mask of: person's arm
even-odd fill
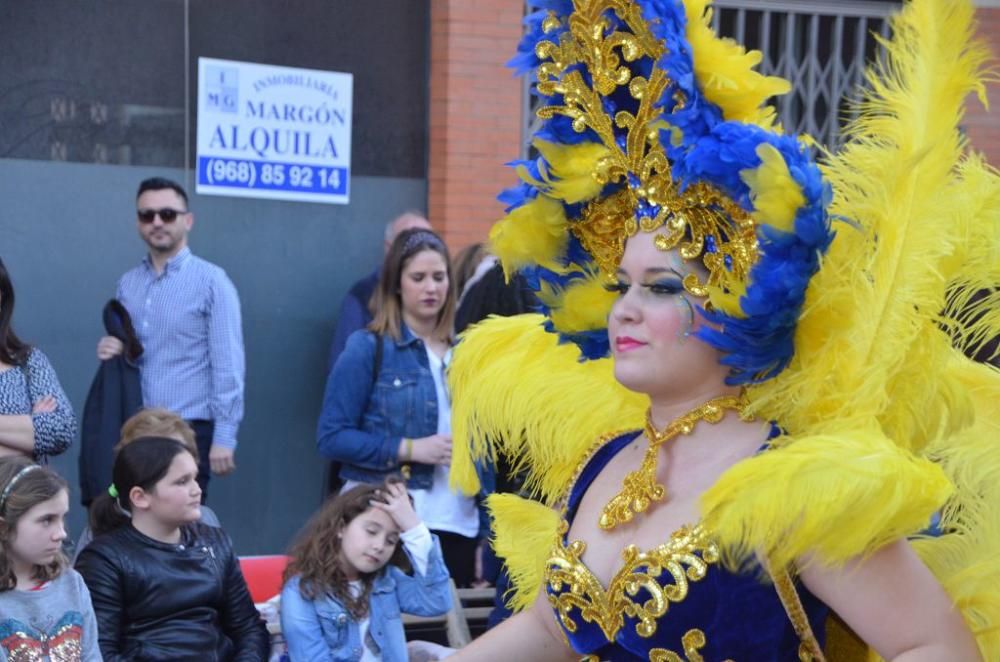
[[[420,616],[436,616],[447,612],[453,607],[448,570],[445,565],[438,540],[430,533],[425,524],[421,524],[401,534],[401,542],[414,567],[414,575],[410,576],[395,568],[391,568],[395,580],[397,600],[401,611]]]
[[[317,442],[320,453],[326,458],[373,470],[386,471],[399,465],[399,455],[402,438],[388,435],[368,432],[362,429],[362,422],[369,403],[374,365],[375,336],[365,330],[352,335],[330,374],[327,381],[322,409],[318,423]]]
[[[300,593],[297,578],[287,581],[282,590],[280,604],[280,613],[282,632],[286,642],[290,659],[294,662],[302,661],[333,662],[332,652],[324,639],[321,625],[313,601],[305,599]]]
[[[210,457],[213,473],[223,475],[234,469],[233,455],[237,444],[237,432],[244,413],[245,357],[240,302],[236,288],[227,276],[221,270],[211,281],[208,327],[209,359],[212,380],[209,408],[214,425],[212,448]]]
[[[80,604],[84,622],[83,627],[82,639],[81,662],[102,662],[102,657],[99,645],[99,632],[90,594],[83,579],[78,573],[74,573],[81,597]]]
[[[516,660],[520,662],[552,662],[577,660],[581,657],[574,653],[566,641],[544,591],[541,591],[534,604],[524,611],[515,615],[488,631],[448,658],[449,662],[477,662],[483,660]]]
[[[35,347],[29,356],[26,369],[29,375],[29,390],[32,406],[48,398],[54,400],[54,408],[50,407],[42,411],[36,410],[31,417],[34,434],[34,443],[33,452],[35,456],[49,456],[61,454],[70,446],[77,433],[77,424],[74,412],[52,366],[46,356]]]
[[[907,542],[902,540],[883,547],[866,559],[854,561],[841,568],[830,568],[816,562],[802,564],[801,579],[811,592],[837,613],[853,631],[887,661],[906,662],[948,660],[952,662],[981,661],[975,640],[962,617],[941,585]]]
[[[92,544],[81,552],[75,568],[84,580],[90,595],[97,626],[100,652],[105,662],[127,662],[127,658],[122,654],[121,647],[122,626],[125,619],[125,615],[121,590],[124,579],[118,564],[101,550],[96,549]]]
[[[34,452],[35,440],[35,435],[32,415],[26,414],[19,415],[9,414],[0,416],[0,457],[19,455],[30,455]]]
[[[231,661],[254,662],[267,659],[270,646],[270,639],[265,624],[253,602],[237,559],[232,550],[231,544],[218,545],[219,553],[226,554],[226,568],[223,587],[224,597],[220,623],[225,634],[233,643],[235,647]],[[219,533],[225,538],[225,533]]]

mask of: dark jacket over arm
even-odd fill
[[[106,333],[121,340],[124,345],[124,353],[101,362],[88,393],[83,412],[81,430],[81,449],[79,457],[79,474],[82,504],[87,507],[92,500],[110,486],[114,447],[119,440],[121,427],[126,420],[142,408],[141,376],[136,362],[144,350],[135,333],[128,312],[118,300],[112,299],[104,306],[103,317]]]

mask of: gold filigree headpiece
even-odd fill
[[[728,289],[735,282],[745,283],[758,254],[754,224],[750,214],[716,188],[701,182],[682,189],[672,177],[670,164],[661,140],[661,131],[670,131],[660,102],[672,83],[663,67],[653,66],[647,79],[628,65],[646,57],[656,63],[667,49],[655,36],[637,4],[626,0],[574,0],[575,10],[563,23],[552,14],[541,25],[546,35],[559,31],[558,42],[543,40],[536,45],[536,55],[542,60],[537,73],[537,89],[541,95],[562,97],[562,105],[547,105],[536,111],[545,120],[560,114],[570,118],[577,133],[592,129],[608,152],[597,160],[590,174],[599,185],[624,184],[616,193],[587,201],[579,220],[572,223],[572,231],[606,274],[618,269],[626,240],[638,232],[658,232],[655,245],[663,251],[677,249],[681,257],[689,261],[701,257],[710,277],[702,284],[693,272],[683,282],[688,292],[705,297],[712,286]],[[609,109],[609,98],[624,89],[638,105],[634,110]],[[680,109],[686,101],[680,91],[673,93],[674,110]]]

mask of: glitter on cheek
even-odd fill
[[[679,343],[683,344],[693,332],[695,318],[695,314],[693,306],[685,294],[680,294],[675,299],[675,305],[686,321],[678,327],[678,332],[677,336]]]

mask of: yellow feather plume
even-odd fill
[[[730,563],[736,565],[762,551],[775,567],[786,567],[807,553],[814,553],[818,561],[838,565],[928,526],[932,513],[944,503],[952,488],[939,466],[909,454],[872,429],[842,430],[837,434],[781,439],[777,447],[731,467],[702,497],[703,520],[724,547]]]
[[[787,233],[794,232],[794,223],[797,211],[805,204],[805,198],[798,183],[792,178],[787,165],[780,152],[771,144],[763,143],[755,151],[762,161],[758,168],[742,170],[740,176],[750,189],[750,198],[754,207],[753,216],[758,224],[766,224]]]
[[[608,148],[599,143],[587,142],[576,144],[557,144],[535,138],[532,143],[549,165],[549,172],[542,172],[545,183],[532,182],[547,190],[548,194],[571,204],[582,202],[596,197],[604,186],[594,177],[598,161],[609,153]]]
[[[558,257],[562,254],[568,235],[566,228],[568,222],[563,205],[559,202],[540,194],[536,199],[514,209],[503,219],[494,224],[489,235],[492,252],[499,258],[503,265],[506,273],[510,274],[522,267],[536,262],[544,266],[554,266]]]
[[[601,274],[594,274],[589,278],[576,282],[564,290],[543,290],[539,295],[539,299],[551,310],[550,317],[555,328],[564,333],[573,333],[607,328],[608,315],[617,295],[606,290]]]
[[[564,494],[582,456],[600,436],[618,430],[639,429],[643,424],[648,397],[626,390],[614,378],[611,360],[579,361],[579,349],[573,344],[559,344],[557,335],[544,331],[544,317],[536,314],[504,318],[491,318],[463,334],[448,372],[452,396],[453,447],[451,486],[467,494],[475,494],[479,487],[473,460],[480,458],[495,459],[502,452],[518,470],[527,470],[526,487],[546,503],[552,504]]]
[[[533,604],[544,582],[545,563],[558,534],[559,516],[556,511],[540,503],[509,494],[494,494],[487,498],[487,506],[493,518],[493,547],[498,556],[504,560],[512,585],[511,593],[504,596],[505,602],[515,611],[519,611]]]
[[[973,424],[947,441],[928,448],[928,454],[940,464],[957,489],[944,510],[940,528],[948,533],[939,537],[927,537],[916,542],[914,547],[953,599],[976,636],[983,658],[989,660],[1000,659],[1000,594],[996,589],[1000,584],[1000,453],[1000,420],[995,414],[1000,397],[1000,381],[997,370],[987,365],[975,364],[955,356],[956,376],[980,413]]]
[[[894,39],[887,44],[888,62],[868,75],[871,89],[860,106],[861,116],[847,131],[852,140],[824,169],[835,190],[832,213],[851,222],[842,224],[819,273],[813,278],[796,334],[796,354],[788,370],[750,393],[759,412],[781,423],[794,434],[815,434],[853,416],[869,416],[885,425],[884,434],[898,444],[916,450],[965,422],[968,411],[956,389],[933,366],[945,365],[951,343],[939,327],[948,284],[955,281],[984,282],[996,268],[986,264],[986,249],[967,245],[970,236],[985,239],[978,215],[982,208],[982,195],[964,186],[958,195],[956,174],[964,143],[958,129],[967,92],[981,89],[980,71],[987,53],[973,38],[972,7],[968,3],[931,0],[913,2],[893,21]],[[961,243],[965,258],[960,265],[951,258]],[[996,246],[996,228],[988,245]]]
[[[686,36],[691,45],[695,72],[707,98],[720,107],[726,120],[746,122],[769,128],[774,124],[774,109],[763,105],[771,96],[787,93],[791,87],[786,80],[776,77],[764,76],[752,69],[761,62],[762,54],[758,51],[747,51],[731,39],[718,37],[711,27],[711,11],[708,7],[712,0],[685,0],[684,4],[687,18]]]

